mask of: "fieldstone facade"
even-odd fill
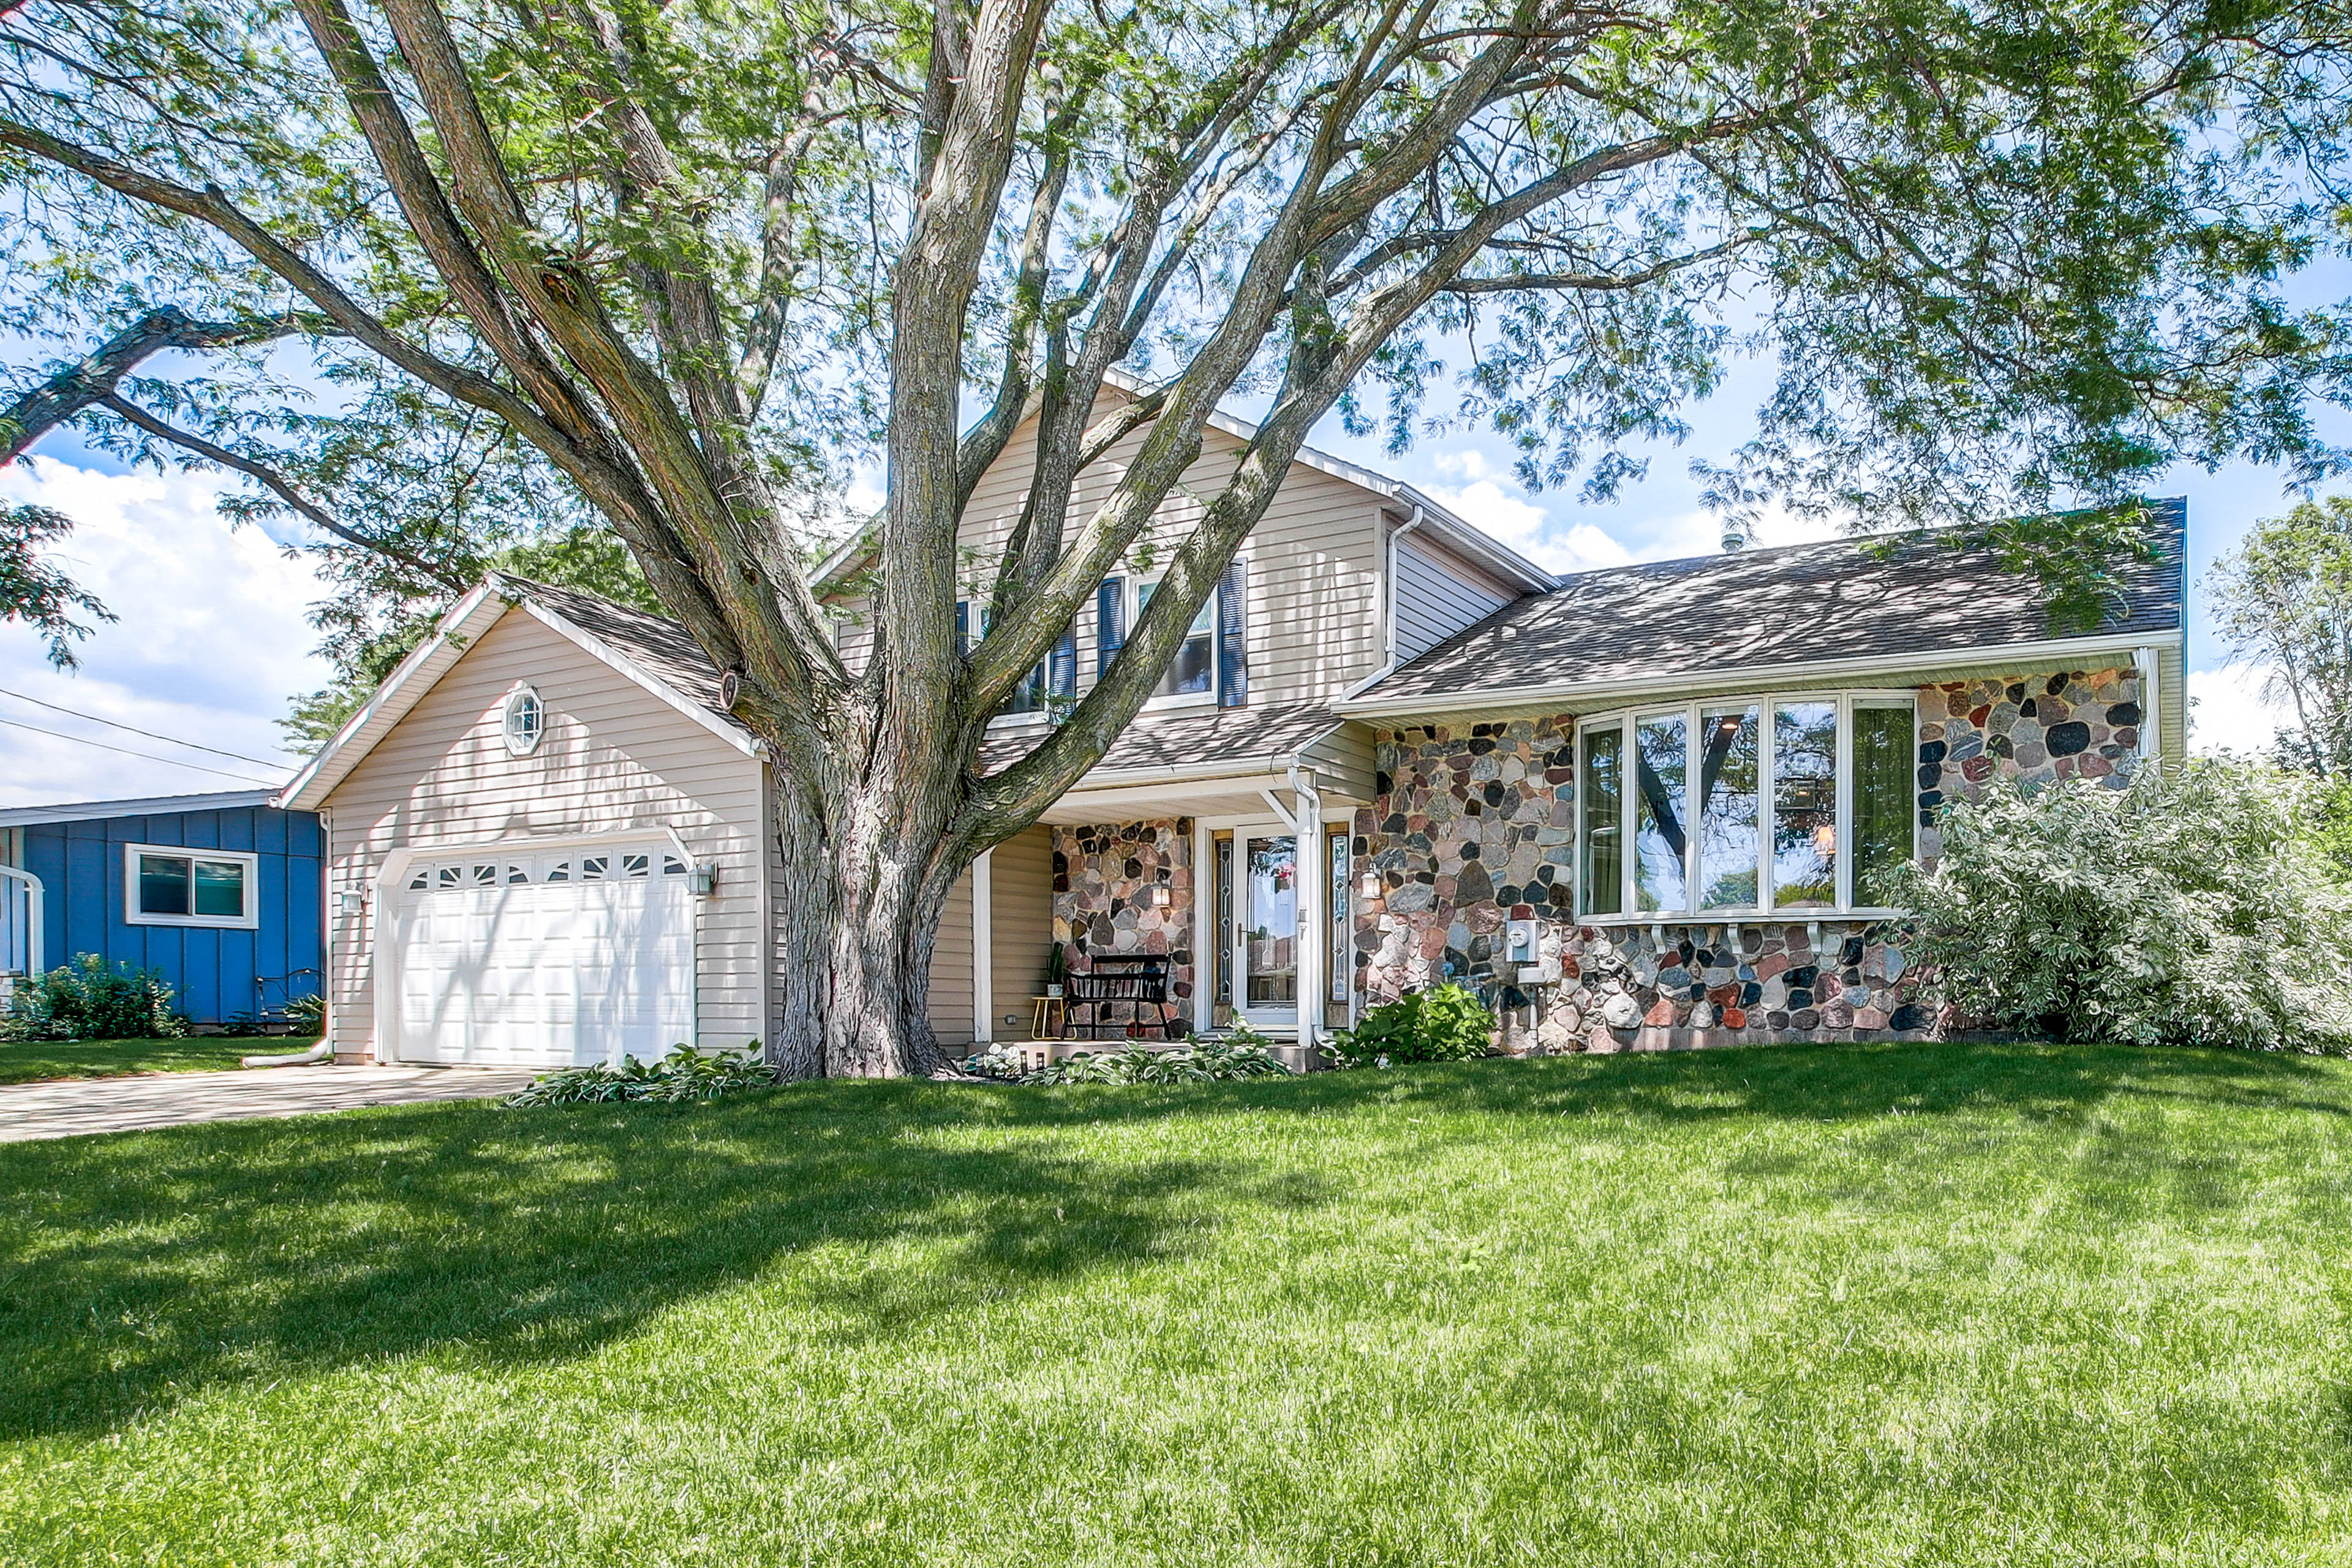
[[[2136,767],[2143,713],[2140,673],[2129,668],[1946,683],[1921,689],[1918,702],[1922,825],[1919,851],[1930,858],[1941,849],[1933,820],[1936,809],[1947,799],[1973,797],[1994,777],[2016,778],[2037,784],[2080,776],[2117,789],[2127,784]]]
[[[1573,719],[1557,717],[1387,731],[1376,747],[1376,803],[1356,812],[1353,834],[1355,994],[1369,1005],[1451,978],[1479,990],[1504,1018],[1503,1047],[1517,1051],[1579,1051],[1921,1036],[1937,1023],[1894,930],[1873,921],[1790,918],[1582,926],[1573,918],[1574,823]],[[2041,674],[1927,686],[1917,696],[1922,855],[1939,849],[1933,821],[1945,800],[1972,795],[1994,778],[2095,778],[2120,786],[2137,765],[2141,692],[2133,669]],[[1514,918],[1541,920],[1541,956],[1558,979],[1523,986],[1505,960],[1506,924]]]
[[[1085,973],[1096,954],[1165,955],[1171,958],[1171,994],[1189,1018],[1194,989],[1192,819],[1172,818],[1132,823],[1054,827],[1052,861],[1055,928],[1071,970]],[[1167,889],[1165,903],[1155,902],[1155,889]]]

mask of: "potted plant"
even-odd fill
[[[1064,947],[1056,942],[1049,947],[1045,970],[1045,994],[1049,999],[1064,996],[1066,966]]]

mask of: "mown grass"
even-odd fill
[[[1176,1089],[830,1083],[712,1105],[513,1110],[445,1105],[0,1147],[0,1563],[664,1564],[2280,1563],[2352,1561],[2350,1067],[2252,1055],[2018,1047],[1789,1048],[1486,1064]]]
[[[0,1084],[66,1079],[88,1079],[152,1073],[236,1069],[245,1053],[304,1050],[313,1042],[309,1038],[289,1040],[195,1037],[174,1039],[137,1039],[70,1042],[0,1042]]]

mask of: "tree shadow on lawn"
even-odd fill
[[[2305,1060],[2223,1053],[1904,1047],[1801,1047],[1482,1064],[1174,1089],[1095,1087],[1042,1090],[900,1083],[812,1084],[715,1105],[517,1110],[449,1104],[0,1146],[0,1438],[96,1432],[226,1381],[262,1381],[447,1344],[509,1363],[556,1361],[589,1352],[671,1305],[740,1283],[794,1257],[793,1280],[845,1339],[907,1334],[980,1301],[1196,1252],[1241,1210],[1311,1210],[1337,1196],[1322,1173],[1251,1159],[1247,1134],[1232,1126],[1174,1157],[1090,1155],[1063,1132],[1221,1116],[1377,1119],[1394,1109],[1439,1121],[1418,1131],[1444,1142],[1488,1142],[1580,1115],[1630,1116],[1648,1124],[1815,1121],[2002,1109],[2028,1118],[2081,1119],[2120,1096],[2346,1111],[2352,1079]]]

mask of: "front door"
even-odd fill
[[[1297,838],[1289,833],[1261,833],[1244,829],[1236,833],[1239,878],[1234,969],[1240,981],[1239,1011],[1244,1019],[1261,1026],[1295,1026],[1297,1018],[1299,934],[1298,861]]]

